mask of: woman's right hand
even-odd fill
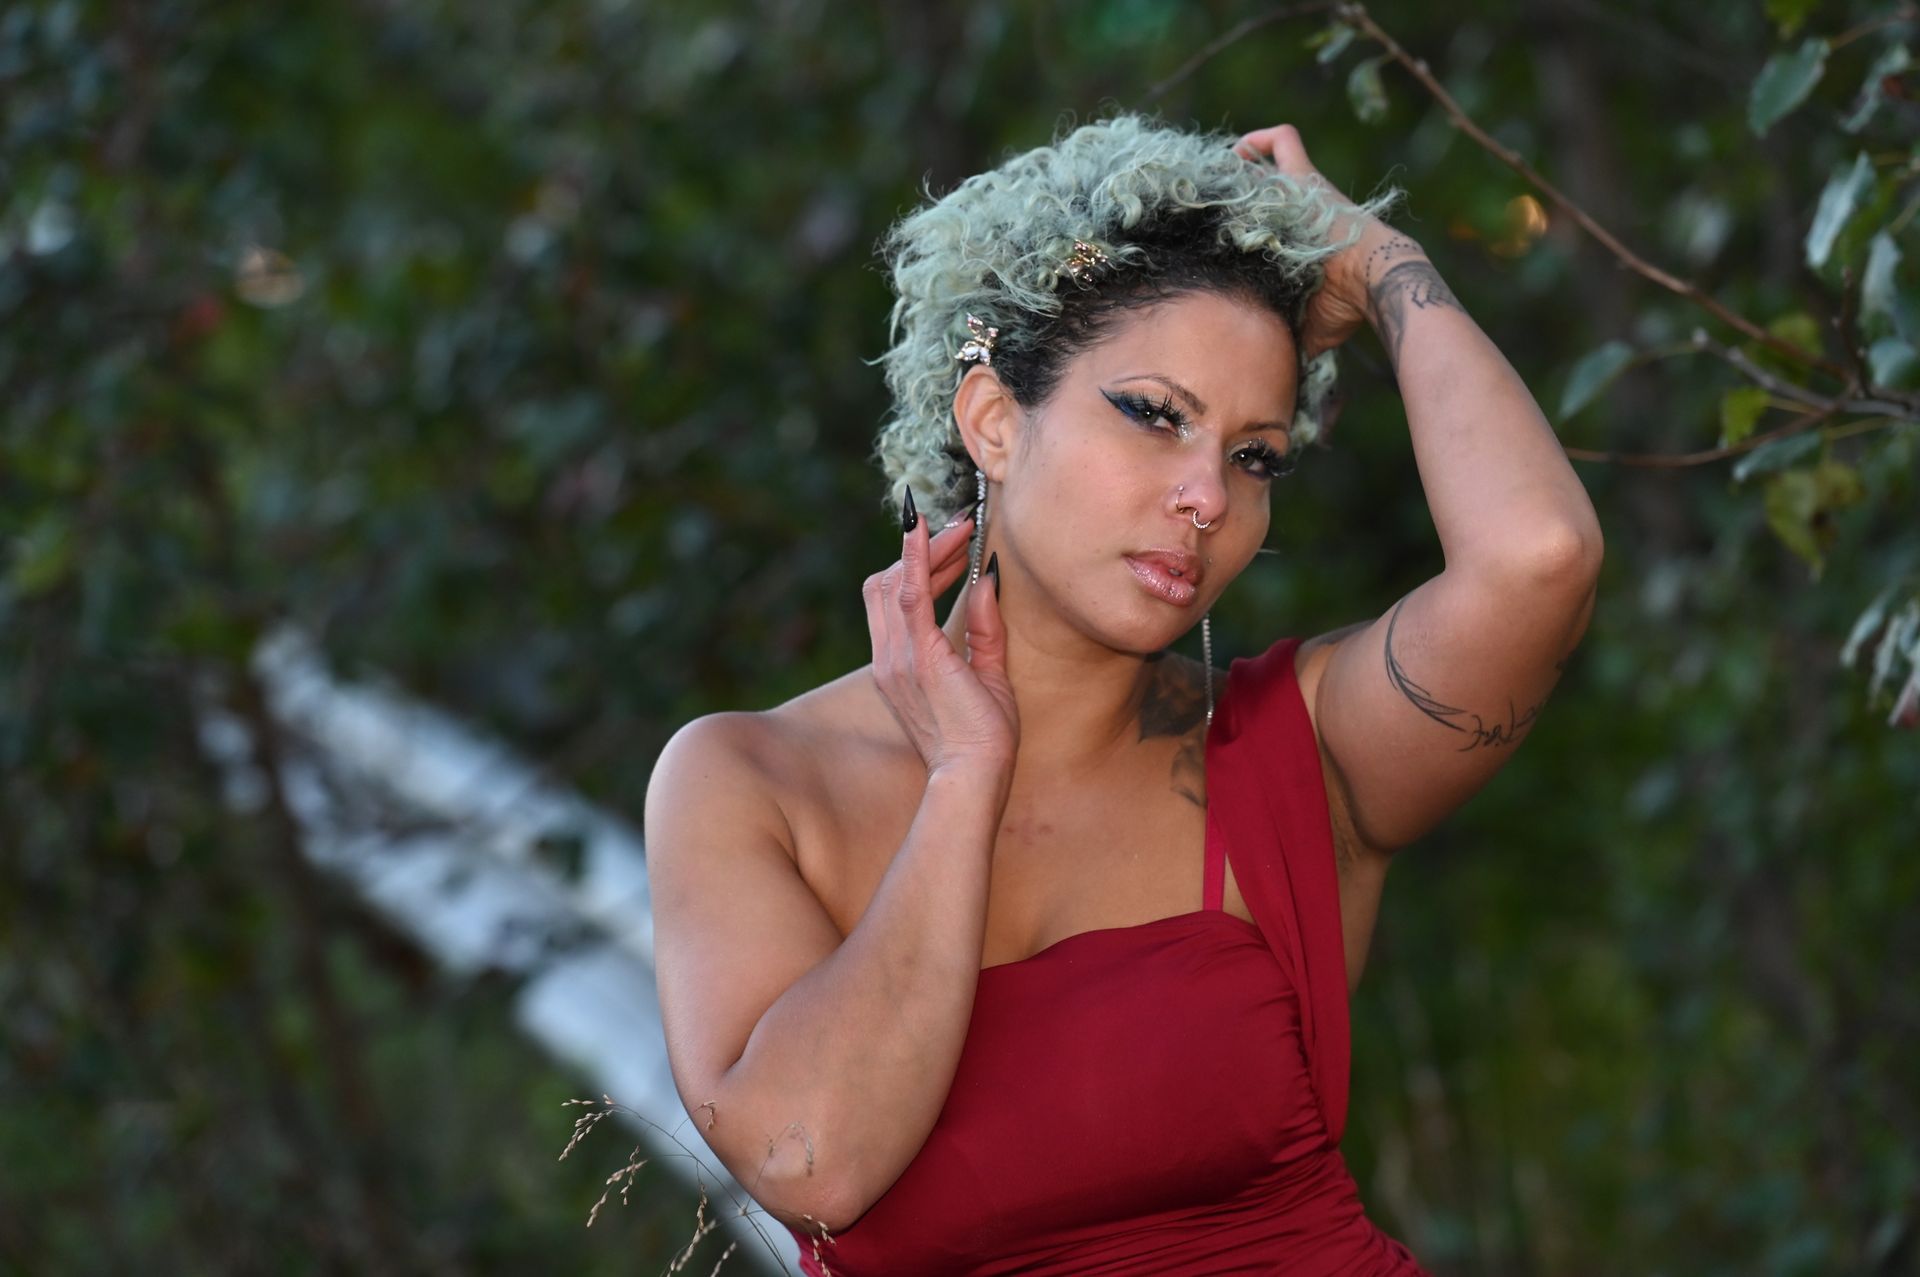
[[[983,567],[977,587],[966,590],[966,656],[959,652],[935,620],[933,602],[966,573],[973,518],[965,514],[930,537],[927,522],[912,512],[910,491],[902,521],[911,516],[914,526],[903,534],[902,559],[865,580],[862,589],[872,639],[874,679],[891,710],[930,771],[956,764],[978,763],[1012,768],[1019,740],[1018,712],[1006,673],[1006,635],[993,576]]]

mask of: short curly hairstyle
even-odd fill
[[[896,512],[910,486],[918,508],[938,526],[973,500],[973,468],[952,413],[953,394],[970,365],[957,361],[970,313],[998,329],[990,365],[1023,408],[1045,402],[1072,358],[1101,340],[1125,315],[1143,306],[1201,290],[1242,298],[1271,308],[1297,336],[1307,302],[1324,280],[1323,261],[1354,241],[1357,225],[1339,243],[1328,240],[1340,208],[1324,193],[1235,154],[1236,134],[1186,131],[1154,118],[1127,113],[1086,124],[966,180],[942,198],[922,186],[929,202],[892,225],[879,244],[896,292],[883,364],[894,405],[873,450],[889,482],[885,505]],[[1290,440],[1295,449],[1317,440],[1335,372],[1331,351],[1303,362]],[[1100,248],[1109,263],[1077,280],[1063,270],[1077,239]],[[1381,216],[1402,194],[1392,187],[1358,207]]]

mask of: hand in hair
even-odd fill
[[[1332,225],[1328,242],[1348,241],[1346,247],[1325,261],[1325,282],[1309,302],[1302,325],[1301,344],[1304,359],[1341,344],[1372,316],[1369,273],[1403,257],[1425,255],[1413,240],[1360,210],[1312,165],[1297,129],[1288,123],[1246,133],[1234,145],[1234,152],[1250,162],[1272,161],[1280,176],[1306,187],[1320,189],[1342,212]]]

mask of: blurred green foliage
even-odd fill
[[[248,651],[281,618],[310,627],[345,674],[382,671],[505,737],[590,796],[636,813],[654,752],[690,716],[773,704],[867,659],[859,580],[896,550],[867,448],[886,407],[877,368],[888,298],[872,244],[915,199],[1115,105],[1236,130],[1296,122],[1321,170],[1352,194],[1392,179],[1412,196],[1401,221],[1582,450],[1663,456],[1747,444],[1824,399],[1911,396],[1920,379],[1920,176],[1911,6],[1802,0],[1384,6],[1374,14],[1496,141],[1519,152],[1629,245],[1841,375],[1741,336],[1631,273],[1465,135],[1377,45],[1308,16],[1260,24],[1155,97],[1185,59],[1262,8],[1166,0],[901,6],[606,1],[307,5],[26,2],[0,12],[0,1017],[0,1264],[17,1272],[617,1270],[664,1265],[692,1229],[692,1202],[646,1171],[632,1207],[580,1225],[627,1146],[603,1133],[556,1168],[577,1084],[514,1038],[503,979],[453,980],[305,867],[277,796],[229,802],[194,724],[208,697],[263,723]],[[1920,1220],[1919,744],[1885,714],[1920,649],[1914,416],[1848,410],[1740,456],[1687,467],[1580,462],[1607,533],[1607,570],[1593,627],[1541,723],[1495,784],[1397,864],[1355,1021],[1355,1107],[1346,1147],[1372,1214],[1443,1274],[1914,1272]],[[1441,566],[1397,398],[1370,336],[1350,349],[1340,425],[1277,498],[1272,546],[1215,610],[1220,661],[1376,614]],[[1748,367],[1686,347],[1700,326]]]

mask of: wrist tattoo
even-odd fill
[[[1367,262],[1368,296],[1374,319],[1390,357],[1397,368],[1407,326],[1414,311],[1435,308],[1450,308],[1465,314],[1464,309],[1422,251],[1412,241],[1397,236],[1376,247]],[[1376,256],[1385,267],[1377,283],[1370,277]]]
[[[1419,245],[1404,235],[1394,233],[1381,243],[1375,246],[1363,263],[1361,274],[1363,282],[1370,295],[1374,284],[1376,263],[1382,266],[1410,256],[1426,256]]]

